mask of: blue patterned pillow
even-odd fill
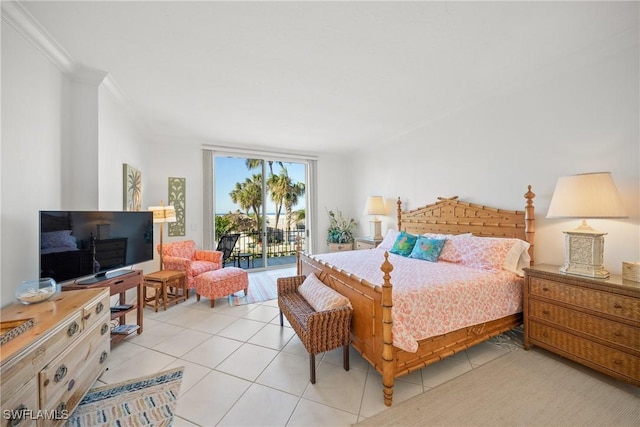
[[[416,242],[417,237],[403,231],[398,234],[393,246],[389,252],[399,255],[406,256],[410,255]]]
[[[409,257],[413,258],[420,259],[432,262],[436,262],[445,243],[446,239],[434,239],[423,236],[418,236],[417,240]]]

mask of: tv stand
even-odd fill
[[[116,311],[111,313],[111,319],[118,319],[120,324],[126,324],[126,315],[131,312],[136,311],[136,323],[139,327],[136,333],[141,334],[143,330],[143,304],[142,289],[143,277],[142,270],[118,270],[100,277],[96,277],[71,284],[61,286],[63,291],[88,289],[104,287],[110,287],[110,296],[119,295],[118,305],[126,305],[126,290],[137,288],[137,300],[129,309]],[[129,335],[117,334],[111,334],[111,345],[127,337]]]

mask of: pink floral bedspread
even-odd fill
[[[508,271],[494,272],[447,262],[431,262],[390,254],[388,259],[394,267],[391,276],[393,303],[392,315],[393,321],[393,343],[396,347],[414,353],[418,347],[418,341],[429,337],[444,334],[468,326],[493,320],[522,311],[522,293],[523,279]],[[376,285],[383,285],[383,274],[380,268],[384,260],[384,250],[380,249],[365,250],[320,254],[313,257],[351,273]]]

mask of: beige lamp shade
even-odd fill
[[[547,218],[619,218],[627,216],[619,194],[610,172],[599,172],[597,173],[588,173],[562,177],[558,179],[547,214]]]
[[[171,223],[177,221],[176,213],[175,209],[173,205],[165,206],[151,206],[147,209],[153,212],[153,223]]]
[[[381,196],[370,196],[367,200],[364,215],[382,215],[386,214],[386,209],[383,197]]]

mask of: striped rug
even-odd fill
[[[66,426],[71,427],[114,426],[146,426],[163,427],[172,425],[177,400],[183,374],[184,366],[144,377],[91,389],[83,399],[68,420]]]
[[[229,306],[235,306],[256,303],[276,299],[277,297],[277,279],[280,277],[286,277],[295,275],[295,268],[286,268],[282,269],[270,270],[261,272],[249,273],[249,287],[246,297],[243,291],[241,291],[229,296]]]

